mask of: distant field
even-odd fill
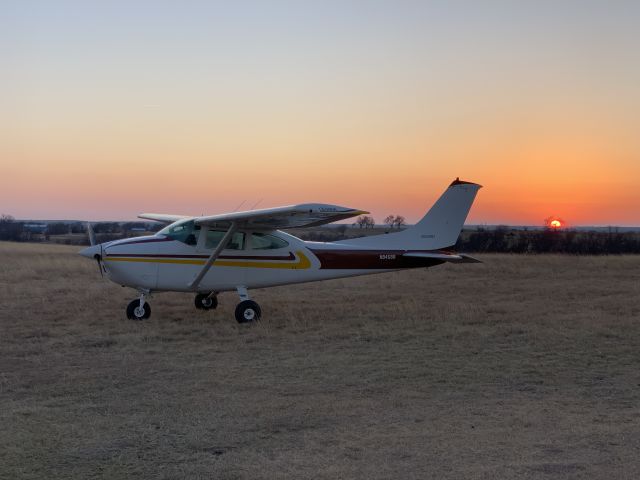
[[[233,318],[236,295],[221,294],[221,306],[214,312],[195,311],[191,295],[162,293],[152,299],[153,316],[146,323],[125,320],[124,308],[135,293],[100,279],[96,265],[74,254],[78,248],[59,245],[0,243],[0,478],[216,478],[293,478],[297,479],[386,478],[640,478],[640,256],[604,256],[598,257],[480,255],[485,264],[462,265],[255,291],[266,318],[259,324],[239,326]]]

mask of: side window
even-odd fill
[[[277,249],[287,247],[289,243],[282,239],[272,235],[261,233],[252,233],[251,238],[251,245],[253,250],[258,250]]]
[[[209,230],[206,237],[205,248],[212,250],[218,245],[224,236],[226,232],[225,231]],[[243,250],[244,246],[245,234],[241,232],[235,232],[227,245],[224,249],[237,250]]]

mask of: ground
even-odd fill
[[[126,320],[124,309],[134,292],[101,280],[96,264],[75,254],[77,247],[0,243],[0,478],[286,478],[307,479],[364,478],[640,478],[640,256],[606,256],[600,257],[483,255],[484,264],[457,265],[257,291],[252,296],[262,305],[264,320],[255,325],[238,325],[233,318],[236,295],[222,294],[218,311],[197,311],[189,294],[159,294],[152,299],[153,317],[144,323]]]

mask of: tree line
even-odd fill
[[[558,230],[547,228],[539,230],[514,230],[507,227],[499,227],[491,230],[481,228],[475,231],[463,231],[455,246],[455,250],[465,252],[492,253],[558,253],[584,255],[623,254],[640,254],[640,233],[634,232],[618,232],[613,228],[608,231],[590,231]]]
[[[400,228],[406,225],[406,220],[404,216],[400,215],[389,215],[383,220],[384,224],[391,228]],[[373,217],[365,215],[358,217],[355,223],[359,228],[373,228],[375,225],[375,221]]]
[[[50,240],[52,236],[70,236],[65,243],[78,243],[77,239],[72,241],[73,236],[84,235],[80,243],[84,243],[84,236],[88,238],[86,222],[52,222],[44,224],[38,224],[15,220],[14,216],[3,214],[0,218],[0,240],[9,241],[27,241]],[[92,228],[101,241],[106,241],[133,236],[138,232],[147,231],[157,231],[163,225],[150,225],[144,222],[98,222],[92,224]]]

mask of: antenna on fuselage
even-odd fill
[[[246,199],[242,201],[233,211],[234,212],[238,211],[239,208],[246,203]]]

